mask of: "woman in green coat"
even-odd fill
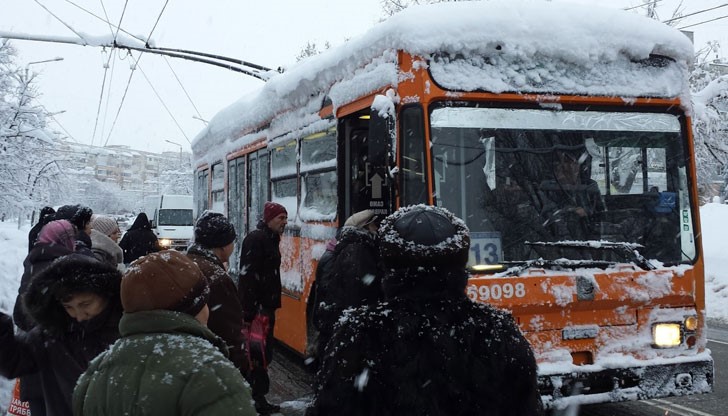
[[[131,416],[200,415],[255,415],[249,390],[240,373],[227,358],[227,349],[224,343],[205,326],[210,311],[206,304],[209,292],[207,281],[195,264],[181,253],[174,251],[164,251],[143,257],[133,263],[122,279],[121,296],[124,314],[119,325],[121,338],[105,352],[96,358],[79,380],[73,395],[74,415],[127,415]]]

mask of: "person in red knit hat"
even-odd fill
[[[267,371],[267,364],[271,362],[275,316],[275,310],[281,307],[281,285],[280,272],[281,256],[279,246],[281,236],[287,224],[288,214],[284,206],[274,202],[265,202],[263,216],[256,229],[248,234],[243,241],[240,256],[239,296],[242,304],[244,322],[250,328],[253,320],[267,322],[268,332],[262,335],[265,339],[265,346],[259,358],[251,356],[248,380],[251,386],[256,411],[263,415],[279,412],[280,406],[267,402],[265,395],[269,392],[270,380]]]

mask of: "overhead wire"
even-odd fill
[[[187,142],[191,144],[191,142],[182,128],[160,95],[154,87],[154,86],[141,67],[139,66],[137,60],[137,68],[142,74],[152,90],[160,101],[161,103],[181,132],[183,136],[187,141]],[[133,55],[132,58],[133,60]]]
[[[51,118],[63,131],[69,138],[78,143],[78,140],[73,137],[67,130],[58,120],[52,112],[50,112],[46,106],[42,104],[40,104],[41,108],[43,108],[46,112],[45,116]]]
[[[108,143],[117,121],[119,117],[132,80],[136,68],[138,64],[138,60],[134,61],[136,62],[132,68],[123,94],[113,122],[103,146],[106,146]],[[128,55],[134,60],[133,56],[131,50]],[[140,59],[143,54],[140,53]]]
[[[99,120],[106,82],[109,66],[110,61],[113,54],[114,48],[109,54],[107,61],[104,66],[104,75],[102,81],[102,83],[99,100],[97,108],[97,112],[95,120],[94,127],[91,139],[91,146],[94,143],[98,126],[98,122]]]
[[[108,20],[110,19],[105,19],[84,8],[81,6],[70,0],[64,0],[68,3],[78,8],[86,13],[107,24],[112,27],[117,28]],[[146,42],[146,40],[142,38],[127,31],[120,27],[118,27],[119,31],[120,31],[129,36],[133,38],[142,42]]]
[[[656,4],[664,0],[655,0],[654,2],[648,3],[644,3],[640,5],[622,9],[626,11],[631,10],[642,7],[645,7]]]
[[[166,0],[165,3],[162,8],[153,27],[150,32],[149,37],[148,35],[146,43],[148,46],[148,43],[151,38],[152,34],[156,28],[166,8],[169,1],[170,0]]]
[[[102,120],[101,131],[99,135],[100,139],[104,136],[106,129],[105,130],[106,122],[108,117],[109,107],[111,99],[112,85],[112,81],[114,76],[115,70],[116,59],[111,60],[111,71],[108,84],[106,88],[106,103]],[[112,49],[111,53],[119,55],[116,49]]]
[[[87,41],[83,36],[72,27],[52,12],[44,5],[38,0],[34,0],[36,3],[50,14],[57,20],[65,26],[75,34],[81,39],[85,41]]]
[[[107,119],[109,105],[111,98],[112,81],[115,68],[116,59],[114,60],[112,65],[111,78],[109,82],[107,96],[106,98],[107,102],[104,114],[99,144],[105,134],[105,128]],[[115,44],[119,29],[123,20],[128,3],[128,0],[125,3],[119,21],[118,25],[114,26],[118,29],[114,32],[113,26],[110,22],[103,0],[100,0],[105,15],[107,19],[106,22],[109,24]],[[104,146],[107,145],[112,133],[124,102],[124,100],[122,99],[111,127],[109,130],[106,140],[104,142]],[[112,54],[110,54],[110,60],[115,52],[118,54],[118,49],[112,49]],[[125,91],[124,98],[126,94],[126,89]],[[127,85],[127,91],[128,89],[128,83]],[[95,130],[94,135],[95,137]]]
[[[724,3],[724,4],[714,7],[697,11],[692,13],[676,17],[666,20],[662,21],[662,23],[666,23],[671,22],[677,20],[683,19],[683,18],[695,15],[714,10],[720,8],[728,6],[728,3]]]
[[[165,61],[172,72],[175,78],[180,86],[197,114],[198,117],[202,118],[202,116],[199,110],[193,101],[191,97],[182,83],[180,79],[167,58],[167,57],[163,56],[162,57]]]
[[[724,15],[719,17],[701,22],[680,27],[677,29],[684,29],[690,27],[692,27],[719,20],[726,18],[728,18],[728,15]]]

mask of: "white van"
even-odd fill
[[[186,250],[186,249],[193,237],[194,219],[195,217],[194,212],[193,197],[188,195],[159,195],[149,196],[145,198],[145,209],[148,217],[152,225],[152,229],[158,238],[160,247],[166,249]]]

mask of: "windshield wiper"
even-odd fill
[[[505,265],[515,265],[518,267],[511,267],[505,271],[505,276],[519,276],[521,273],[530,268],[540,268],[559,271],[569,271],[578,268],[596,268],[605,269],[615,264],[615,262],[599,260],[580,260],[560,259],[550,260],[539,258],[539,259],[523,261],[519,262],[515,261],[506,261],[502,263]]]
[[[653,270],[657,268],[651,262],[641,255],[638,249],[644,248],[644,246],[636,243],[618,242],[596,241],[570,241],[548,242],[536,241],[538,242],[524,242],[524,244],[532,246],[567,248],[594,250],[611,251],[616,253],[626,260],[633,263],[644,270]]]

